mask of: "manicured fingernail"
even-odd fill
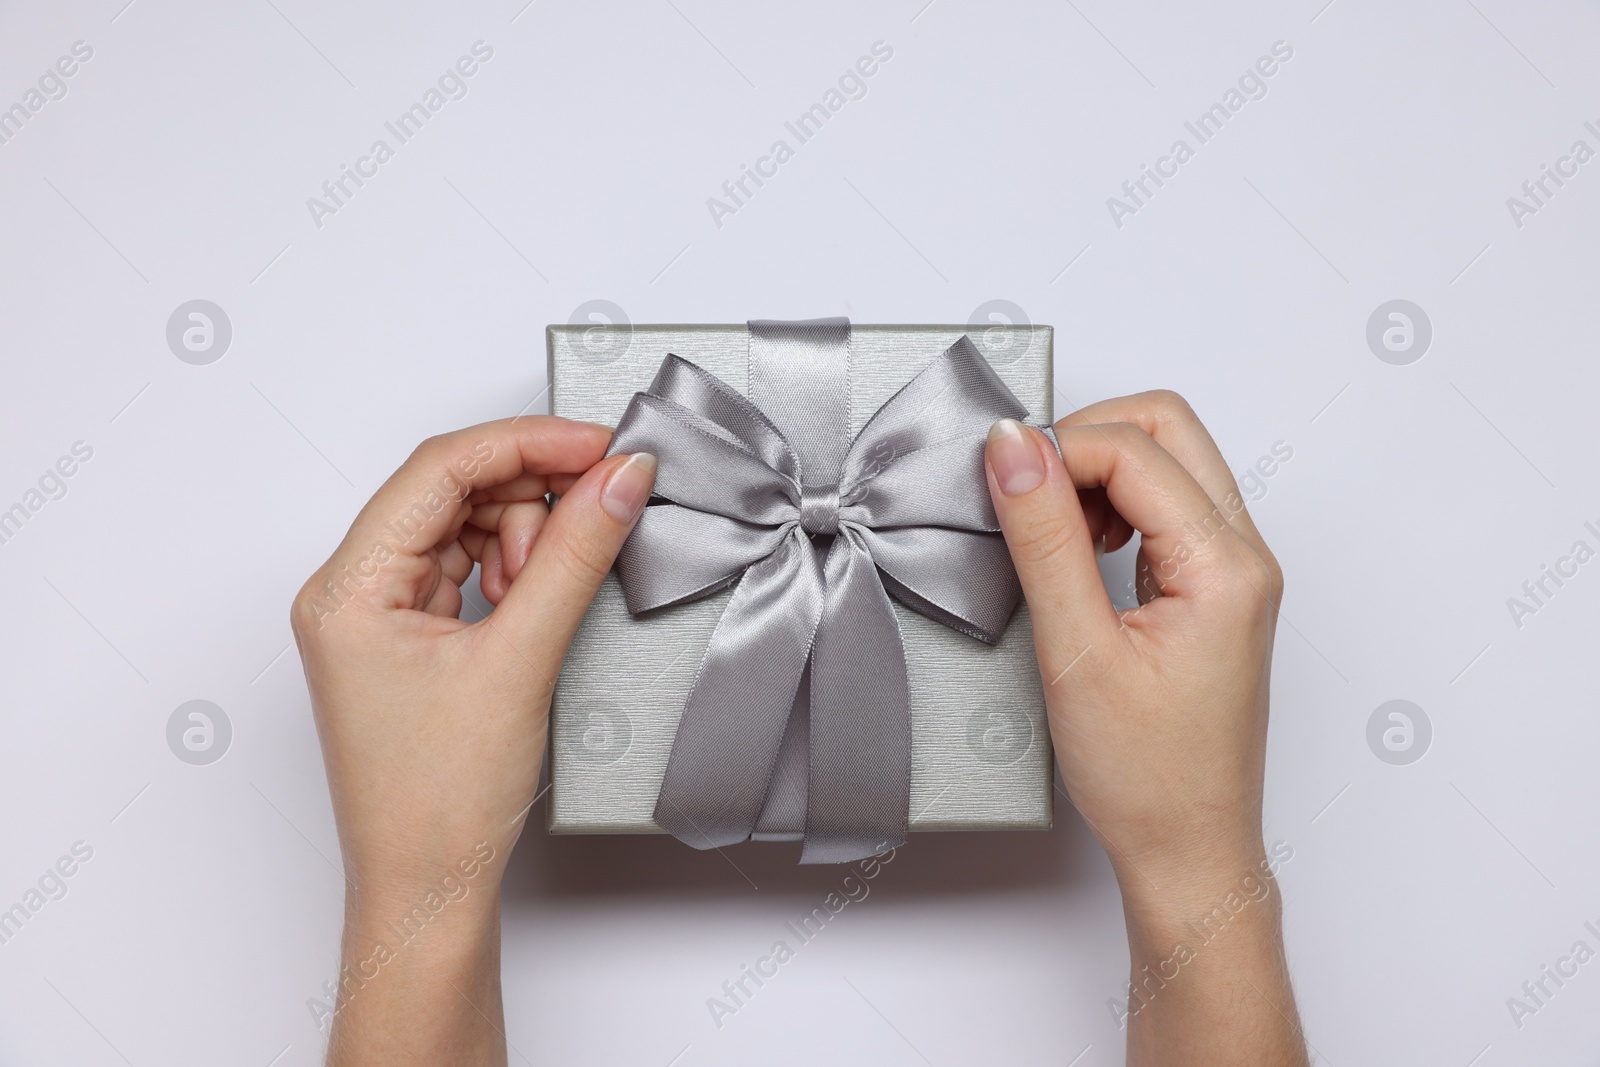
[[[634,453],[610,475],[601,493],[600,500],[602,508],[615,520],[624,523],[633,521],[650,497],[657,465],[657,457],[648,453]]]
[[[987,452],[989,462],[1001,491],[1008,496],[1016,496],[1037,488],[1044,481],[1045,473],[1043,458],[1035,445],[1023,432],[1021,425],[1013,419],[1003,419],[993,424],[989,432]]]

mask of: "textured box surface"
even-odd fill
[[[557,682],[552,706],[549,829],[556,833],[660,833],[651,818],[677,724],[710,634],[733,590],[636,618],[629,615],[614,575],[607,578],[575,639]],[[1000,643],[991,647],[922,616],[894,601],[907,652],[913,734],[910,828],[914,830],[1047,829],[1052,822],[1052,757],[1027,607],[1020,605]],[[646,389],[668,352],[692,361],[747,394],[748,331],[744,325],[595,327],[556,325],[548,328],[552,414],[615,425],[635,392]],[[876,409],[964,333],[973,340],[1038,425],[1052,420],[1052,327],[995,327],[851,325],[851,433],[857,433]]]

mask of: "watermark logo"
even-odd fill
[[[569,317],[568,324],[586,327],[575,346],[580,357],[584,362],[595,365],[606,365],[621,359],[630,349],[633,337],[631,321],[624,309],[614,302],[603,299],[592,299],[578,306]]]
[[[322,983],[322,997],[311,997],[305,1002],[314,1024],[320,1031],[329,1032],[335,1019],[366,986],[378,978],[383,968],[424,932],[445,909],[467,897],[476,879],[496,858],[496,850],[489,841],[480,841],[452,867],[446,868],[420,898],[415,898],[408,911],[391,915],[379,929],[370,951],[365,955],[347,950],[344,963],[337,977]]]
[[[20,133],[24,126],[48,104],[65,98],[69,91],[68,79],[72,78],[95,54],[92,45],[83,40],[78,40],[71,45],[70,54],[59,56],[52,68],[48,68],[37,78],[36,86],[29,86],[15,103],[8,104],[0,100],[0,145],[6,144]]]
[[[318,630],[358,597],[369,582],[374,581],[390,561],[407,552],[418,537],[448,509],[456,508],[470,495],[472,481],[483,465],[494,457],[494,448],[489,442],[481,440],[474,443],[469,452],[454,459],[447,470],[407,509],[385,524],[383,537],[374,542],[364,556],[356,563],[342,565],[337,572],[323,579],[320,592],[304,592],[304,603]]]
[[[1514,596],[1507,598],[1506,605],[1516,629],[1520,630],[1525,624],[1525,620],[1541,611],[1569,581],[1578,575],[1582,566],[1596,556],[1596,551],[1585,538],[1575,540],[1567,553],[1556,558],[1553,564],[1541,564],[1538,576],[1524,581],[1521,588],[1522,597]],[[1584,522],[1585,531],[1600,544],[1600,526],[1593,522]]]
[[[1269,54],[1264,54],[1242,72],[1235,84],[1226,88],[1221,97],[1191,120],[1182,123],[1187,136],[1175,138],[1166,153],[1156,158],[1154,165],[1142,163],[1139,174],[1123,183],[1120,190],[1122,195],[1108,197],[1105,204],[1115,229],[1122,229],[1127,219],[1149,205],[1155,193],[1178,176],[1182,167],[1195,157],[1200,147],[1219,135],[1227,124],[1251,102],[1264,99],[1269,93],[1268,81],[1295,55],[1292,45],[1283,40],[1273,42]]]
[[[1275,892],[1277,872],[1295,857],[1294,846],[1280,840],[1271,845],[1265,857],[1245,872],[1221,900],[1217,901],[1210,911],[1187,920],[1168,956],[1144,963],[1124,988],[1124,996],[1108,998],[1106,1005],[1118,1029],[1125,1029],[1129,1019],[1136,1016],[1165,990],[1214,940],[1223,935],[1236,918],[1252,906],[1268,899]]]
[[[764,154],[757,157],[753,165],[741,163],[738,174],[722,183],[720,194],[708,197],[705,204],[714,227],[720,231],[728,217],[735,215],[753,199],[755,193],[778,175],[782,166],[793,159],[799,147],[809,142],[850,102],[863,99],[869,91],[868,81],[894,56],[894,48],[884,40],[873,42],[869,54],[862,55],[839,75],[834,85],[825,90],[820,99],[792,120],[784,123],[785,136],[775,139]]]
[[[971,337],[987,361],[994,366],[1006,366],[1021,358],[1032,343],[1031,332],[1020,332],[1006,327],[1029,327],[1031,323],[1026,313],[1019,305],[1005,299],[993,299],[980,305],[969,315],[968,324],[972,329]]]
[[[1135,593],[1135,602],[1141,607],[1163,595],[1163,583],[1173,581],[1183,568],[1196,558],[1196,551],[1225,530],[1232,519],[1245,511],[1247,504],[1265,500],[1270,490],[1269,482],[1294,456],[1294,447],[1281,439],[1274,443],[1269,453],[1265,453],[1235,477],[1240,491],[1226,494],[1220,504],[1198,524],[1188,520],[1183,527],[1189,538],[1179,542],[1170,555],[1148,566],[1131,586]],[[1126,628],[1132,611],[1122,616],[1122,624]]]
[[[1566,954],[1559,957],[1551,964],[1542,964],[1534,978],[1524,981],[1520,990],[1521,996],[1507,997],[1506,1005],[1515,1029],[1520,1030],[1526,1025],[1526,1019],[1540,1013],[1568,982],[1577,977],[1582,967],[1596,956],[1596,951],[1585,937],[1574,942]],[[1583,930],[1600,942],[1600,927],[1593,921],[1585,921]]]
[[[198,699],[186,702],[173,711],[167,722],[166,735],[169,748],[177,758],[186,763],[197,766],[209,765],[221,759],[231,745],[232,735],[231,721],[221,707],[210,701]]]
[[[196,299],[184,303],[173,311],[166,324],[166,337],[169,348],[177,358],[191,365],[207,365],[220,360],[229,348],[232,338],[231,320],[220,306],[210,300]]]
[[[353,165],[341,163],[338,175],[323,182],[320,195],[306,198],[306,206],[315,229],[324,228],[325,220],[346,208],[359,191],[380,173],[380,168],[394,158],[399,148],[417,136],[422,130],[448,103],[463,99],[470,92],[468,83],[495,54],[492,46],[480,39],[472,44],[469,55],[463,54],[440,74],[435,85],[428,87],[419,98],[393,119],[384,123],[385,137],[375,138],[365,154],[357,157]]]
[[[1274,442],[1269,453],[1263,454],[1249,467],[1236,474],[1241,496],[1249,503],[1255,503],[1265,499],[1271,489],[1268,483],[1294,455],[1294,447],[1283,439]]]
[[[624,758],[630,750],[633,737],[631,717],[624,711],[612,709],[601,709],[588,711],[574,750],[575,754],[587,762],[598,764],[614,764]]]
[[[1383,762],[1396,766],[1410,765],[1421,759],[1430,747],[1433,733],[1430,719],[1423,709],[1411,701],[1397,699],[1386,702],[1373,711],[1367,722],[1366,735],[1369,749]]]
[[[35,883],[29,886],[16,902],[0,911],[0,945],[8,943],[19,934],[22,928],[49,903],[63,899],[69,892],[69,880],[94,856],[94,848],[84,840],[73,842],[69,854],[63,854],[39,876]]]
[[[784,965],[792,961],[800,950],[821,934],[849,905],[863,903],[872,890],[870,884],[895,857],[895,849],[889,848],[872,856],[845,865],[846,873],[836,888],[828,892],[821,902],[793,920],[784,923],[782,936],[774,941],[766,953],[756,958],[754,965],[742,964],[736,976],[724,982],[718,994],[707,998],[706,1005],[711,1023],[717,1031],[727,1025],[727,1020],[744,1008],[764,986],[777,977]]]
[[[0,500],[0,545],[8,544],[33,517],[49,503],[64,498],[69,490],[68,480],[94,455],[94,447],[80,439],[72,445],[69,454],[63,454],[39,476],[35,485],[28,488],[17,502],[7,506]]]
[[[1366,328],[1366,337],[1369,348],[1383,362],[1396,366],[1414,364],[1424,356],[1431,344],[1433,330],[1429,316],[1420,306],[1408,300],[1394,299],[1379,305],[1369,317]]]
[[[984,762],[999,765],[1013,764],[1032,747],[1034,727],[1030,717],[1017,708],[992,705],[977,709],[968,718],[966,736],[968,749]]]
[[[1578,176],[1581,167],[1596,156],[1596,152],[1586,140],[1579,138],[1572,143],[1566,154],[1557,157],[1553,169],[1550,164],[1542,163],[1538,175],[1522,183],[1519,194],[1507,198],[1506,207],[1516,230],[1523,228],[1527,219],[1549,205],[1550,200],[1572,179]],[[1592,119],[1584,123],[1585,131],[1600,139],[1600,128]]]

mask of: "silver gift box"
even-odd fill
[[[733,590],[637,617],[629,615],[614,574],[606,579],[573,642],[556,685],[551,711],[549,831],[562,834],[661,833],[652,816],[676,728],[707,642]],[[1052,823],[1052,755],[1027,606],[1020,605],[1000,643],[990,646],[912,611],[891,598],[904,636],[912,709],[912,761],[909,824],[913,831],[1048,829]],[[552,415],[615,426],[635,392],[647,389],[665,355],[673,352],[747,394],[748,329],[743,325],[553,325],[547,328]],[[851,325],[851,434],[857,433],[880,406],[963,334],[969,335],[1038,425],[1053,421],[1051,326]]]

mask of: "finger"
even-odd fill
[[[458,587],[469,577],[474,565],[473,558],[459,541],[453,541],[441,548],[439,555],[439,560],[442,573],[449,583]]]
[[[473,504],[496,500],[505,501],[531,499],[542,497],[547,493],[564,495],[581,474],[575,473],[555,473],[545,476],[528,475],[501,485],[474,491],[468,501]]]
[[[430,614],[459,619],[462,603],[460,587],[470,575],[475,561],[459,541],[453,539],[437,551],[438,573],[443,580],[438,580],[431,591],[419,597],[420,609]]]
[[[526,499],[510,501],[494,501],[476,504],[472,506],[466,521],[472,525],[489,532],[504,532],[505,516],[510,513],[523,516],[516,521],[526,522],[528,513],[547,514],[548,508],[543,497],[534,500]],[[529,509],[526,513],[514,509]]]
[[[1079,491],[1079,499],[1093,540],[1097,546],[1097,552],[1114,552],[1126,545],[1132,539],[1133,529],[1110,505],[1102,487]]]
[[[494,536],[498,541],[502,571],[507,583],[513,581],[530,554],[532,545],[548,514],[548,508],[542,499],[538,501],[494,502],[476,505],[470,513],[470,529]]]
[[[1137,602],[1141,608],[1162,595],[1160,588],[1154,577],[1154,565],[1148,553],[1141,548],[1136,554],[1135,569],[1135,590]]]
[[[498,527],[498,534],[502,551],[502,567],[508,582],[514,582],[530,555],[534,543],[548,515],[548,507],[541,501],[519,503],[507,506],[501,514]]]
[[[992,426],[986,448],[986,471],[992,500],[1030,609],[1042,677],[1053,685],[1089,647],[1108,644],[1116,636],[1117,619],[1100,577],[1093,537],[1080,504],[1078,492],[1055,448],[1043,434],[1012,420],[1002,420]]]
[[[458,620],[463,602],[459,582],[448,581],[439,581],[421,604],[421,610],[427,613]],[[459,546],[452,543],[452,547],[459,550]],[[441,553],[441,564],[443,564],[443,553]]]
[[[533,476],[525,495],[543,497],[537,480],[560,474],[580,474],[602,459],[611,434],[605,427],[547,416],[529,416],[483,424],[426,440],[386,482],[359,513],[339,553],[367,554],[375,543],[385,544],[396,554],[418,556],[439,544],[458,522],[471,492]]]
[[[481,561],[484,549],[491,534],[484,530],[472,525],[468,525],[463,528],[458,536],[458,542],[475,563]]]
[[[553,491],[550,487],[551,476],[531,474],[524,474],[504,483],[474,490],[469,498],[469,503],[476,504],[493,501],[513,501],[543,498],[546,493]]]
[[[578,626],[650,495],[656,470],[656,458],[648,453],[611,456],[585,473],[558,502],[533,541],[530,555],[489,620],[525,660],[530,655],[547,684],[552,680]]]
[[[1266,546],[1248,511],[1236,480],[1214,440],[1186,400],[1178,393],[1168,390],[1155,390],[1098,402],[1076,411],[1056,423],[1058,429],[1097,424],[1124,422],[1139,426],[1174,457],[1197,481],[1217,508],[1220,516],[1259,551],[1266,551]]]
[[[479,563],[480,575],[480,588],[486,600],[492,605],[498,605],[502,600],[509,586],[505,578],[502,567],[502,547],[497,535],[489,535],[484,545]]]
[[[1140,427],[1127,423],[1069,427],[1056,433],[1066,468],[1078,489],[1104,487],[1110,504],[1141,534],[1141,553],[1147,557],[1155,584],[1162,596],[1194,595],[1225,576],[1240,554],[1257,555],[1220,515],[1206,492],[1186,468]]]

